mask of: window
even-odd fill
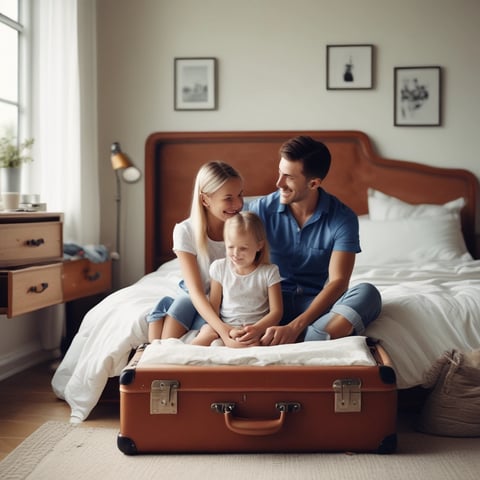
[[[20,128],[23,96],[20,86],[22,83],[22,78],[24,73],[22,67],[22,47],[24,26],[20,23],[20,6],[21,0],[0,0],[0,57],[2,60],[2,73],[0,76],[0,135],[10,132],[16,136],[20,136],[22,132]]]

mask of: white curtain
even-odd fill
[[[30,192],[40,194],[42,202],[46,202],[49,211],[64,212],[64,242],[76,242],[81,245],[98,243],[100,234],[98,161],[96,107],[96,0],[37,0],[32,3],[32,24],[33,56],[32,95],[33,113],[32,135],[35,139],[35,160],[31,165]]]
[[[81,245],[98,244],[100,235],[98,160],[97,156],[96,77],[96,0],[37,0],[30,3],[32,26],[30,34],[33,48],[32,63],[32,119],[31,132],[35,139],[34,162],[30,165],[29,186],[30,193],[39,193],[42,202],[46,202],[48,211],[64,213],[64,242],[73,242]],[[55,350],[60,346],[64,322],[65,309],[61,306],[42,310],[39,325],[41,342],[44,349]]]

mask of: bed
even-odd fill
[[[326,190],[340,198],[359,215],[362,253],[358,254],[351,284],[367,281],[375,284],[382,293],[383,305],[381,316],[367,329],[366,335],[380,340],[391,357],[400,391],[422,386],[426,372],[445,351],[454,349],[467,351],[480,348],[480,261],[475,259],[478,194],[478,180],[472,173],[461,169],[446,169],[382,158],[376,152],[368,136],[360,131],[256,131],[252,132],[160,132],[151,134],[145,143],[145,276],[132,285],[114,292],[87,313],[77,334],[52,379],[52,387],[58,397],[66,400],[70,406],[73,422],[86,420],[97,403],[109,378],[118,376],[127,363],[132,349],[147,341],[146,315],[161,295],[176,295],[180,278],[179,265],[172,252],[172,231],[174,224],[188,215],[194,176],[201,165],[209,160],[223,160],[237,168],[245,178],[245,195],[249,198],[274,191],[278,165],[278,149],[284,141],[298,134],[309,135],[326,143],[332,154],[332,168],[323,185]],[[201,347],[208,349],[225,347]]]

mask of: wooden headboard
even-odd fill
[[[146,225],[145,238],[145,273],[149,273],[174,256],[172,250],[172,233],[174,224],[188,217],[195,175],[202,164],[215,160],[225,161],[235,167],[245,179],[245,195],[260,195],[274,191],[277,178],[279,156],[278,151],[283,142],[297,135],[307,135],[325,143],[332,153],[332,165],[329,173],[323,184],[326,190],[335,195],[348,205],[359,215],[367,213],[367,189],[371,187],[413,204],[425,203],[440,204],[461,197],[466,198],[466,205],[462,211],[462,227],[468,250],[475,255],[475,233],[478,181],[472,173],[466,170],[439,168],[416,163],[385,159],[377,155],[368,136],[360,131],[255,131],[251,132],[160,132],[151,134],[146,141],[145,176]]]

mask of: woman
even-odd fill
[[[240,174],[228,164],[216,161],[203,165],[197,174],[193,194],[190,217],[175,225],[173,235],[173,249],[179,260],[183,279],[179,284],[183,291],[176,299],[169,297],[162,298],[147,317],[149,342],[161,338],[178,338],[190,330],[199,330],[206,322],[218,333],[225,345],[234,347],[245,346],[242,342],[237,342],[229,336],[230,327],[222,321],[212,307],[208,299],[209,287],[209,267],[214,260],[225,257],[225,245],[223,239],[224,224],[226,220],[240,212],[243,207],[243,180]]]

